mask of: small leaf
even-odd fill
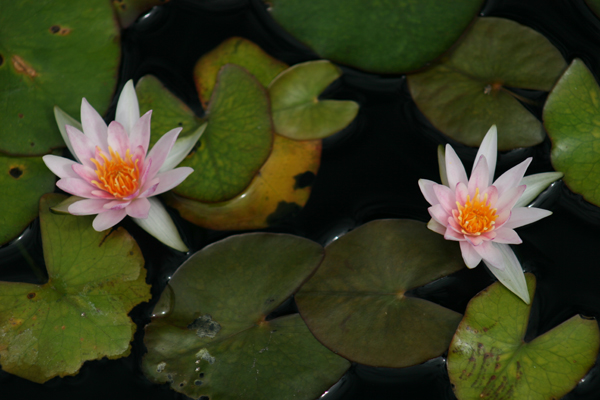
[[[49,278],[45,285],[9,282],[0,282],[0,360],[3,370],[38,383],[42,383],[56,376],[75,375],[84,361],[105,357],[116,358],[128,355],[136,326],[126,314],[136,305],[150,298],[149,286],[145,282],[144,260],[140,250],[133,238],[122,228],[109,232],[96,232],[92,227],[93,216],[72,216],[52,214],[49,209],[67,198],[57,194],[47,194],[40,200],[40,219],[44,256]]]
[[[341,70],[327,60],[318,60],[295,65],[279,74],[269,86],[269,92],[272,104],[272,114],[275,131],[284,136],[298,140],[320,139],[336,133],[346,127],[355,117],[358,111],[358,104],[352,101],[328,100],[319,101],[318,96],[335,80],[341,76]]]
[[[600,334],[596,321],[576,316],[529,342],[524,342],[531,306],[523,302],[499,283],[494,283],[471,300],[450,346],[448,358],[448,371],[457,399],[464,400],[487,398],[503,398],[541,400],[561,398],[576,386],[594,364],[600,344]],[[531,274],[525,274],[531,298],[535,290],[535,277]]]
[[[498,150],[532,146],[541,143],[544,137],[543,125],[517,100],[522,98],[510,89],[515,88],[549,91],[567,65],[560,53],[545,37],[529,28],[509,20],[498,18],[480,18],[454,51],[438,65],[423,72],[407,76],[411,94],[418,107],[434,126],[453,139],[469,146],[479,146],[489,127],[495,124],[498,128]]]

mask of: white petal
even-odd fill
[[[46,155],[42,157],[42,158],[47,167],[56,175],[60,178],[79,178],[79,175],[74,172],[72,165],[77,164],[73,161],[65,158],[53,155]]]
[[[425,179],[419,179],[418,184],[421,191],[425,199],[430,205],[434,205],[439,204],[439,200],[438,200],[433,188],[436,185],[440,185],[435,182]]]
[[[444,235],[446,231],[446,226],[442,225],[437,222],[432,218],[428,223],[427,226],[427,228],[433,231],[442,235]]]
[[[145,219],[132,218],[139,226],[164,244],[182,252],[186,252],[189,250],[182,240],[171,218],[162,204],[157,198],[148,198],[151,204],[151,205],[148,217]]]
[[[439,144],[437,153],[438,157],[438,160],[439,170],[441,181],[443,185],[448,186],[448,181],[446,169],[445,153],[444,146],[440,145]]]
[[[479,160],[481,155],[485,156],[487,163],[489,171],[489,182],[493,182],[493,179],[495,171],[497,158],[497,129],[496,125],[491,125],[493,126],[489,129],[480,146],[473,165],[473,171]]]
[[[477,252],[472,244],[467,241],[460,241],[460,246],[463,259],[466,265],[470,269],[475,268],[481,262],[482,258]]]
[[[127,133],[130,134],[135,124],[140,117],[139,108],[139,104],[132,80],[128,80],[122,90],[117,105],[115,120],[123,125]]]
[[[530,175],[525,177],[520,181],[519,185],[526,185],[526,189],[515,205],[515,207],[523,207],[527,205],[532,201],[553,182],[563,177],[563,173],[559,172],[549,172],[547,173],[542,173]]]
[[[510,218],[502,227],[510,228],[512,229],[520,227],[535,222],[552,214],[552,212],[547,210],[533,207],[521,207],[517,208],[513,208]]]
[[[162,166],[159,170],[159,173],[168,171],[176,167],[189,153],[193,148],[206,129],[207,123],[205,123],[196,130],[193,134],[183,137],[177,139]]]
[[[54,112],[55,118],[57,123],[62,137],[69,150],[75,159],[79,162],[81,162],[77,157],[72,146],[66,131],[65,125],[69,125],[74,127],[81,131],[83,131],[82,125],[76,120],[70,116],[57,106],[54,106]]]
[[[528,304],[530,303],[530,298],[524,274],[521,266],[516,256],[510,247],[504,244],[493,244],[499,249],[503,256],[504,267],[503,271],[494,267],[484,260],[488,268],[497,279],[506,287]]]
[[[446,169],[448,181],[448,186],[451,190],[455,190],[456,186],[460,181],[461,183],[468,184],[466,172],[463,165],[461,161],[454,150],[450,145],[446,145],[445,157],[446,165]]]
[[[493,184],[498,190],[499,196],[501,196],[507,191],[511,189],[520,185],[519,183],[522,179],[528,167],[532,160],[532,157],[530,157],[525,160],[519,164],[510,169],[500,176]]]

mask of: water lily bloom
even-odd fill
[[[492,126],[483,140],[476,157],[469,180],[464,167],[451,145],[446,145],[445,155],[440,153],[440,171],[443,185],[424,179],[419,180],[419,186],[425,198],[431,205],[428,209],[431,219],[428,224],[429,229],[443,235],[445,239],[459,242],[463,259],[468,268],[474,268],[483,260],[493,274],[507,287],[527,303],[530,301],[525,279],[520,263],[509,245],[523,242],[514,229],[551,215],[550,211],[525,205],[534,198],[552,182],[562,177],[562,173],[552,173],[538,174],[523,178],[524,174],[532,159],[531,157],[506,172],[493,182],[496,164],[497,150],[497,133],[496,126]],[[531,189],[526,192],[528,185]]]
[[[149,152],[151,110],[140,117],[138,101],[131,79],[123,89],[118,101],[115,120],[108,125],[84,97],[81,107],[81,125],[59,109],[55,109],[55,114],[65,141],[76,161],[52,155],[45,155],[43,159],[48,168],[60,178],[56,184],[61,190],[74,195],[64,206],[68,213],[75,215],[97,215],[93,221],[93,228],[97,231],[103,231],[117,224],[127,215],[160,240],[173,247],[183,251],[188,250],[181,240],[173,223],[159,200],[150,198],[175,187],[194,171],[188,167],[174,168],[188,153],[202,132],[197,132],[181,144],[175,152],[171,151],[182,128],[176,128],[164,134]]]

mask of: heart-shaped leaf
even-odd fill
[[[600,344],[600,333],[596,321],[576,316],[529,342],[524,342],[531,306],[525,303],[499,283],[494,283],[471,300],[450,346],[448,360],[448,371],[457,399],[466,400],[483,398],[496,399],[502,398],[540,400],[561,398],[572,389],[594,364]],[[531,299],[535,290],[535,277],[531,274],[525,274]]]
[[[408,81],[411,94],[418,107],[434,126],[453,139],[470,146],[479,146],[489,127],[495,124],[498,128],[498,149],[503,150],[531,146],[541,143],[544,137],[544,131],[541,123],[518,100],[530,101],[514,93],[510,88],[516,88],[549,91],[567,66],[559,51],[546,38],[529,28],[509,20],[497,18],[480,18],[464,39],[449,57],[436,66],[423,72],[408,76]]]
[[[5,243],[19,235],[38,215],[39,200],[42,195],[54,191],[55,176],[46,166],[40,157],[9,157],[0,155],[0,185],[2,189],[0,193],[0,203],[7,212],[3,212],[0,218],[0,245]]]
[[[322,248],[314,242],[290,235],[257,233],[230,237],[207,247],[195,254],[175,272],[159,302],[152,321],[146,328],[145,342],[148,350],[141,367],[150,380],[160,383],[170,382],[173,389],[194,398],[206,396],[212,399],[280,399],[315,399],[338,379],[350,365],[347,361],[332,353],[317,342],[297,314],[266,320],[266,316],[298,289],[319,264],[323,254]]]
[[[321,139],[342,130],[355,118],[359,108],[358,104],[352,101],[330,100],[319,101],[318,96],[334,81],[341,76],[341,70],[330,62],[326,60],[318,60],[295,65],[279,74],[271,83],[269,87],[269,92],[272,104],[272,115],[275,131],[284,136],[298,140]]]
[[[119,31],[110,2],[103,0],[78,1],[74,0],[55,1],[51,0],[25,0],[21,1],[3,1],[0,6],[0,81],[2,85],[0,92],[0,119],[3,123],[0,144],[0,151],[17,155],[42,155],[64,144],[53,116],[53,106],[57,105],[70,115],[78,115],[82,97],[86,97],[95,109],[104,112],[110,103],[115,88],[120,58],[120,48]]]
[[[592,74],[581,60],[576,59],[566,71],[548,97],[544,110],[543,118],[545,126],[552,141],[552,151],[551,155],[552,163],[555,169],[564,173],[563,180],[572,191],[580,194],[590,203],[600,207],[600,88]]]
[[[453,44],[467,27],[481,7],[483,0],[469,0],[457,2],[450,2],[442,0],[423,0],[419,1],[395,0],[380,2],[372,2],[361,0],[269,0],[269,10],[274,19],[296,38],[310,47],[321,57],[369,71],[381,73],[400,73],[417,69],[439,56]]]
[[[295,297],[301,314],[310,330],[320,342],[336,353],[361,364],[388,367],[404,367],[417,364],[442,354],[447,348],[461,318],[460,314],[431,302],[407,295],[407,291],[435,280],[461,269],[464,265],[458,244],[444,240],[439,234],[429,231],[424,223],[411,220],[377,220],[366,224],[343,236],[327,246],[323,263],[316,273],[302,288]]]
[[[84,361],[105,357],[117,358],[128,355],[136,324],[126,315],[134,306],[150,298],[149,286],[145,282],[144,261],[140,250],[133,238],[121,227],[114,231],[96,232],[92,227],[92,216],[53,215],[49,208],[60,203],[66,197],[58,194],[47,194],[40,200],[40,217],[44,256],[49,278],[47,284],[39,285],[26,283],[0,282],[0,360],[3,370],[41,384],[53,377],[76,374]]]

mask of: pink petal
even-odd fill
[[[453,210],[453,216],[448,218],[448,226],[453,228],[457,233],[465,235],[462,232],[463,228],[460,225],[457,220],[458,211],[457,210]]]
[[[60,178],[80,178],[72,169],[72,165],[80,165],[75,162],[69,159],[57,156],[51,155],[46,155],[42,157],[42,158],[47,167],[56,175]]]
[[[463,205],[467,202],[468,189],[465,183],[460,182],[456,185],[455,196],[456,201]]]
[[[468,183],[468,193],[471,197],[473,199],[478,188],[480,193],[486,190],[489,186],[489,171],[487,162],[486,157],[482,155],[474,168],[471,176]]]
[[[87,182],[92,185],[92,181],[98,181],[98,176],[96,173],[95,169],[90,168],[90,167],[79,164],[74,164],[73,166],[72,164],[72,169],[75,173],[78,178],[82,178],[83,179]]]
[[[121,221],[127,214],[126,209],[120,210],[109,210],[99,214],[96,217],[93,221],[93,228],[97,231],[103,231],[115,225]]]
[[[101,148],[105,152],[107,152],[107,125],[100,115],[88,102],[85,98],[83,98],[81,108],[81,121],[83,132],[93,143]]]
[[[463,259],[467,267],[471,269],[476,267],[481,261],[482,257],[478,254],[473,245],[466,241],[460,241],[460,247]]]
[[[96,166],[89,160],[95,156],[96,143],[93,142],[89,137],[85,135],[77,129],[71,126],[67,125],[66,128],[67,134],[78,159],[80,160],[82,164],[93,168]]]
[[[453,212],[451,211],[456,208],[456,203],[455,192],[449,188],[443,185],[433,185],[434,192],[439,201],[439,203],[443,208],[449,215]]]
[[[444,235],[446,230],[446,228],[444,225],[440,224],[433,219],[430,219],[430,220],[427,225],[428,229],[432,230],[434,232]]]
[[[482,197],[486,195],[487,193],[488,197],[488,201],[487,204],[492,208],[494,208],[498,200],[498,191],[496,187],[494,186],[490,186],[482,193]]]
[[[159,185],[160,179],[156,178],[151,181],[148,182],[150,182],[148,186],[148,187],[138,196],[143,198],[150,197],[156,194],[157,193],[155,193]]]
[[[131,203],[126,209],[128,215],[134,218],[138,218],[143,219],[147,218],[150,210],[151,204],[147,198],[138,198]]]
[[[448,240],[457,241],[465,241],[465,235],[461,234],[460,234],[455,231],[450,227],[448,227],[445,232],[444,235],[444,239]]]
[[[437,183],[430,180],[424,179],[419,179],[418,184],[421,191],[426,201],[431,205],[440,204],[433,190],[433,185],[437,185]]]
[[[111,201],[104,204],[104,209],[107,210],[121,210],[125,208],[131,204],[131,201],[116,200],[112,201]]]
[[[466,185],[468,182],[466,172],[462,163],[452,147],[448,144],[446,147],[445,159],[446,161],[446,171],[448,179],[448,185],[453,191],[456,187],[457,183],[462,182]]]
[[[97,189],[98,190],[93,190],[92,193],[95,197],[99,198],[108,199],[114,199],[114,196],[111,194],[103,190]]]
[[[127,133],[131,133],[135,124],[140,117],[139,114],[139,104],[132,80],[129,80],[122,89],[117,105],[115,120],[123,126]]]
[[[482,238],[485,240],[493,240],[496,236],[496,230],[492,230],[492,231],[485,232],[481,234]]]
[[[497,214],[501,215],[507,211],[510,211],[521,196],[526,188],[524,184],[507,190],[501,195],[495,205],[495,207],[497,210]]]
[[[474,246],[479,246],[483,243],[485,238],[480,235],[476,236],[472,235],[464,235],[466,239],[470,243]]]
[[[78,196],[88,198],[98,198],[92,192],[97,190],[97,187],[93,186],[80,178],[64,178],[59,180],[56,184],[59,188],[68,193]]]
[[[517,233],[513,229],[507,228],[505,226],[495,231],[496,237],[492,240],[497,243],[508,244],[521,244],[522,241]]]
[[[497,187],[500,197],[508,190],[514,187],[518,186],[524,175],[528,167],[532,160],[532,156],[521,162],[521,163],[510,169],[500,176],[500,177],[492,184]]]
[[[135,123],[132,129],[129,133],[129,137],[131,148],[137,148],[138,146],[142,148],[144,157],[148,150],[150,140],[151,126],[151,122],[152,109],[146,113],[140,118]]]
[[[487,161],[488,168],[489,174],[489,181],[487,182],[492,182],[496,166],[497,154],[497,130],[496,125],[493,125],[488,131],[482,142],[479,147],[479,149],[475,158],[474,166],[471,175],[473,175],[475,166],[476,166],[481,156],[484,156]]]
[[[493,242],[489,241],[483,241],[480,245],[474,246],[475,251],[481,256],[483,260],[495,267],[500,269],[504,269],[503,260],[502,254],[499,249],[494,246]]]
[[[432,218],[442,225],[447,225],[447,221],[450,216],[443,208],[440,204],[438,204],[428,208],[428,211]]]
[[[127,150],[130,146],[129,138],[124,128],[120,123],[116,121],[112,121],[108,127],[108,146],[118,153],[124,159]]]
[[[535,222],[552,214],[552,212],[547,210],[531,207],[520,207],[512,210],[512,213],[510,218],[504,225],[505,228],[516,228]]]
[[[110,200],[98,199],[86,199],[74,203],[69,206],[68,210],[70,214],[77,215],[92,215],[101,213],[106,211],[103,206]]]
[[[149,166],[148,179],[152,179],[157,173],[161,167],[176,140],[179,133],[181,132],[182,128],[175,128],[162,136],[159,140],[153,147],[147,157],[147,161],[151,161],[151,165]]]

